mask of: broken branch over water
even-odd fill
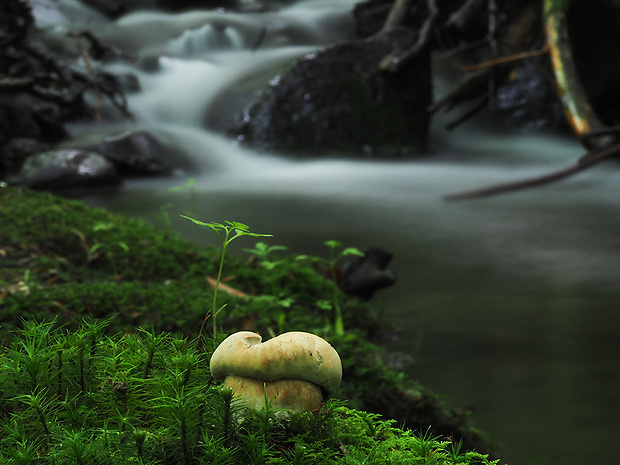
[[[462,200],[486,197],[543,185],[560,180],[581,172],[603,161],[620,154],[620,142],[600,149],[595,149],[589,152],[578,160],[575,164],[563,169],[539,176],[511,182],[454,194],[446,195],[444,199],[450,201]]]

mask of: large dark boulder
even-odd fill
[[[238,122],[229,133],[256,149],[290,154],[337,155],[359,155],[396,156],[417,153],[424,150],[429,120],[428,108],[431,102],[430,55],[425,51],[395,72],[381,71],[379,65],[386,56],[404,51],[415,43],[417,35],[408,29],[397,29],[384,32],[366,40],[335,44],[303,58],[289,70],[271,81],[267,90],[237,117]]]

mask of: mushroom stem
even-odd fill
[[[323,391],[319,386],[308,381],[293,379],[283,379],[268,381],[248,377],[231,375],[225,378],[224,385],[232,389],[235,396],[245,407],[255,410],[265,409],[267,402],[272,409],[289,409],[295,411],[313,410],[319,408],[323,401]]]

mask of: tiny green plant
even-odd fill
[[[263,242],[256,242],[254,249],[243,249],[244,251],[254,255],[260,260],[261,266],[268,270],[271,270],[279,264],[284,262],[281,260],[270,260],[270,256],[273,252],[280,251],[285,251],[289,249],[285,246],[277,246],[279,245],[270,246]]]
[[[270,237],[273,235],[256,233],[250,231],[248,226],[242,223],[233,221],[225,221],[225,224],[214,222],[204,222],[182,214],[181,216],[191,221],[200,226],[207,227],[216,233],[222,245],[219,267],[214,289],[213,300],[211,308],[205,317],[201,326],[200,335],[202,336],[206,322],[210,317],[213,327],[213,336],[215,339],[217,332],[217,327],[216,318],[218,314],[225,306],[217,308],[217,297],[223,269],[226,251],[229,244],[235,239],[243,236],[258,237]]]
[[[339,301],[339,291],[337,275],[337,265],[341,258],[352,255],[361,256],[365,255],[361,251],[353,247],[349,247],[343,248],[340,252],[336,253],[337,249],[342,248],[344,244],[335,240],[329,240],[323,243],[329,248],[329,257],[327,260],[316,257],[312,257],[305,255],[299,255],[296,259],[309,259],[319,261],[326,264],[331,278],[331,283],[333,295],[331,304],[327,301],[320,301],[319,305],[324,309],[328,305],[332,305],[335,314],[334,321],[334,327],[335,333],[339,336],[344,335],[344,326],[341,309]]]

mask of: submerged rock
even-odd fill
[[[103,156],[92,152],[71,149],[69,150],[54,150],[33,155],[27,159],[17,174],[7,180],[9,184],[20,185],[35,189],[48,189],[53,190],[109,186],[118,184],[120,180],[115,166]]]
[[[268,89],[238,117],[239,123],[229,132],[241,141],[258,149],[294,154],[315,154],[331,156],[335,154],[393,156],[418,153],[424,149],[429,121],[428,107],[431,102],[430,62],[428,53],[423,53],[395,73],[379,71],[379,63],[388,55],[404,51],[415,42],[417,35],[408,29],[398,29],[385,32],[366,40],[333,45],[307,56],[299,61],[286,73],[272,80]]]

